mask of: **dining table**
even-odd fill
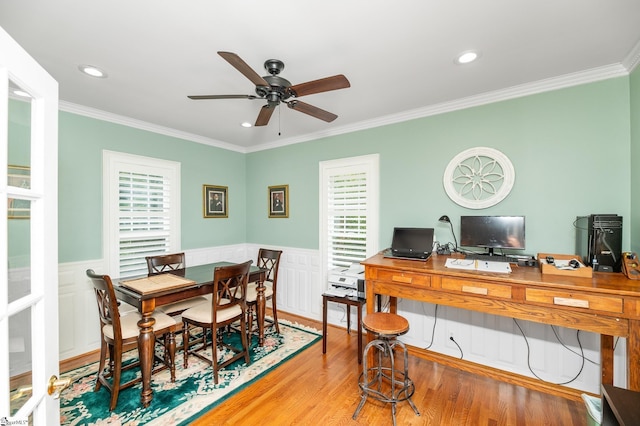
[[[193,297],[212,293],[214,271],[215,267],[234,265],[234,262],[223,261],[168,271],[166,273],[183,278],[182,283],[177,286],[170,286],[158,285],[156,289],[151,281],[145,283],[145,288],[128,284],[136,281],[141,282],[146,278],[150,280],[158,275],[149,275],[119,279],[115,281],[114,289],[118,299],[137,308],[142,317],[138,323],[140,330],[138,340],[138,348],[142,380],[141,402],[144,408],[148,407],[154,397],[151,387],[151,376],[154,358],[155,335],[153,331],[154,320],[153,312],[158,307]],[[264,339],[264,322],[266,301],[264,291],[264,283],[268,270],[252,265],[250,269],[248,282],[257,283],[257,307],[258,343],[262,346]]]

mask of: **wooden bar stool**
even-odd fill
[[[392,413],[393,425],[396,426],[396,403],[407,400],[417,416],[421,415],[411,399],[415,389],[414,382],[408,377],[408,354],[405,344],[396,338],[409,331],[409,322],[403,317],[396,314],[380,312],[376,312],[366,315],[362,322],[365,329],[376,334],[376,339],[366,345],[363,356],[363,370],[359,379],[359,384],[362,394],[362,398],[352,417],[356,419],[367,398],[371,397],[382,402],[388,402],[392,404]],[[403,370],[396,369],[394,351],[397,346],[403,351],[404,359]],[[377,355],[374,359],[374,366],[368,367],[368,352],[373,349],[377,349]],[[383,366],[383,358],[388,358],[389,362]]]

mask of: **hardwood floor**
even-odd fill
[[[193,425],[391,425],[391,407],[371,400],[366,402],[356,421],[352,420],[353,413],[360,400],[357,382],[360,371],[357,361],[357,334],[353,331],[349,336],[345,329],[329,326],[328,335],[327,354],[323,356],[321,341],[276,369],[266,376],[229,399],[197,420]],[[417,390],[412,398],[421,414],[418,418],[406,401],[397,405],[397,425],[587,425],[586,408],[582,402],[554,396],[458,370],[410,355],[409,373]],[[280,318],[321,329],[322,323],[280,313]]]

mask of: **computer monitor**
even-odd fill
[[[460,229],[461,238],[460,245],[466,247],[486,248],[486,254],[493,255],[495,249],[514,249],[521,250],[525,249],[525,216],[461,216]]]

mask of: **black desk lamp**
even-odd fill
[[[446,223],[448,223],[449,224],[451,228],[451,232],[454,239],[455,244],[453,252],[457,251],[457,239],[456,239],[452,224],[449,217],[447,215],[443,215],[439,218],[439,222]]]

